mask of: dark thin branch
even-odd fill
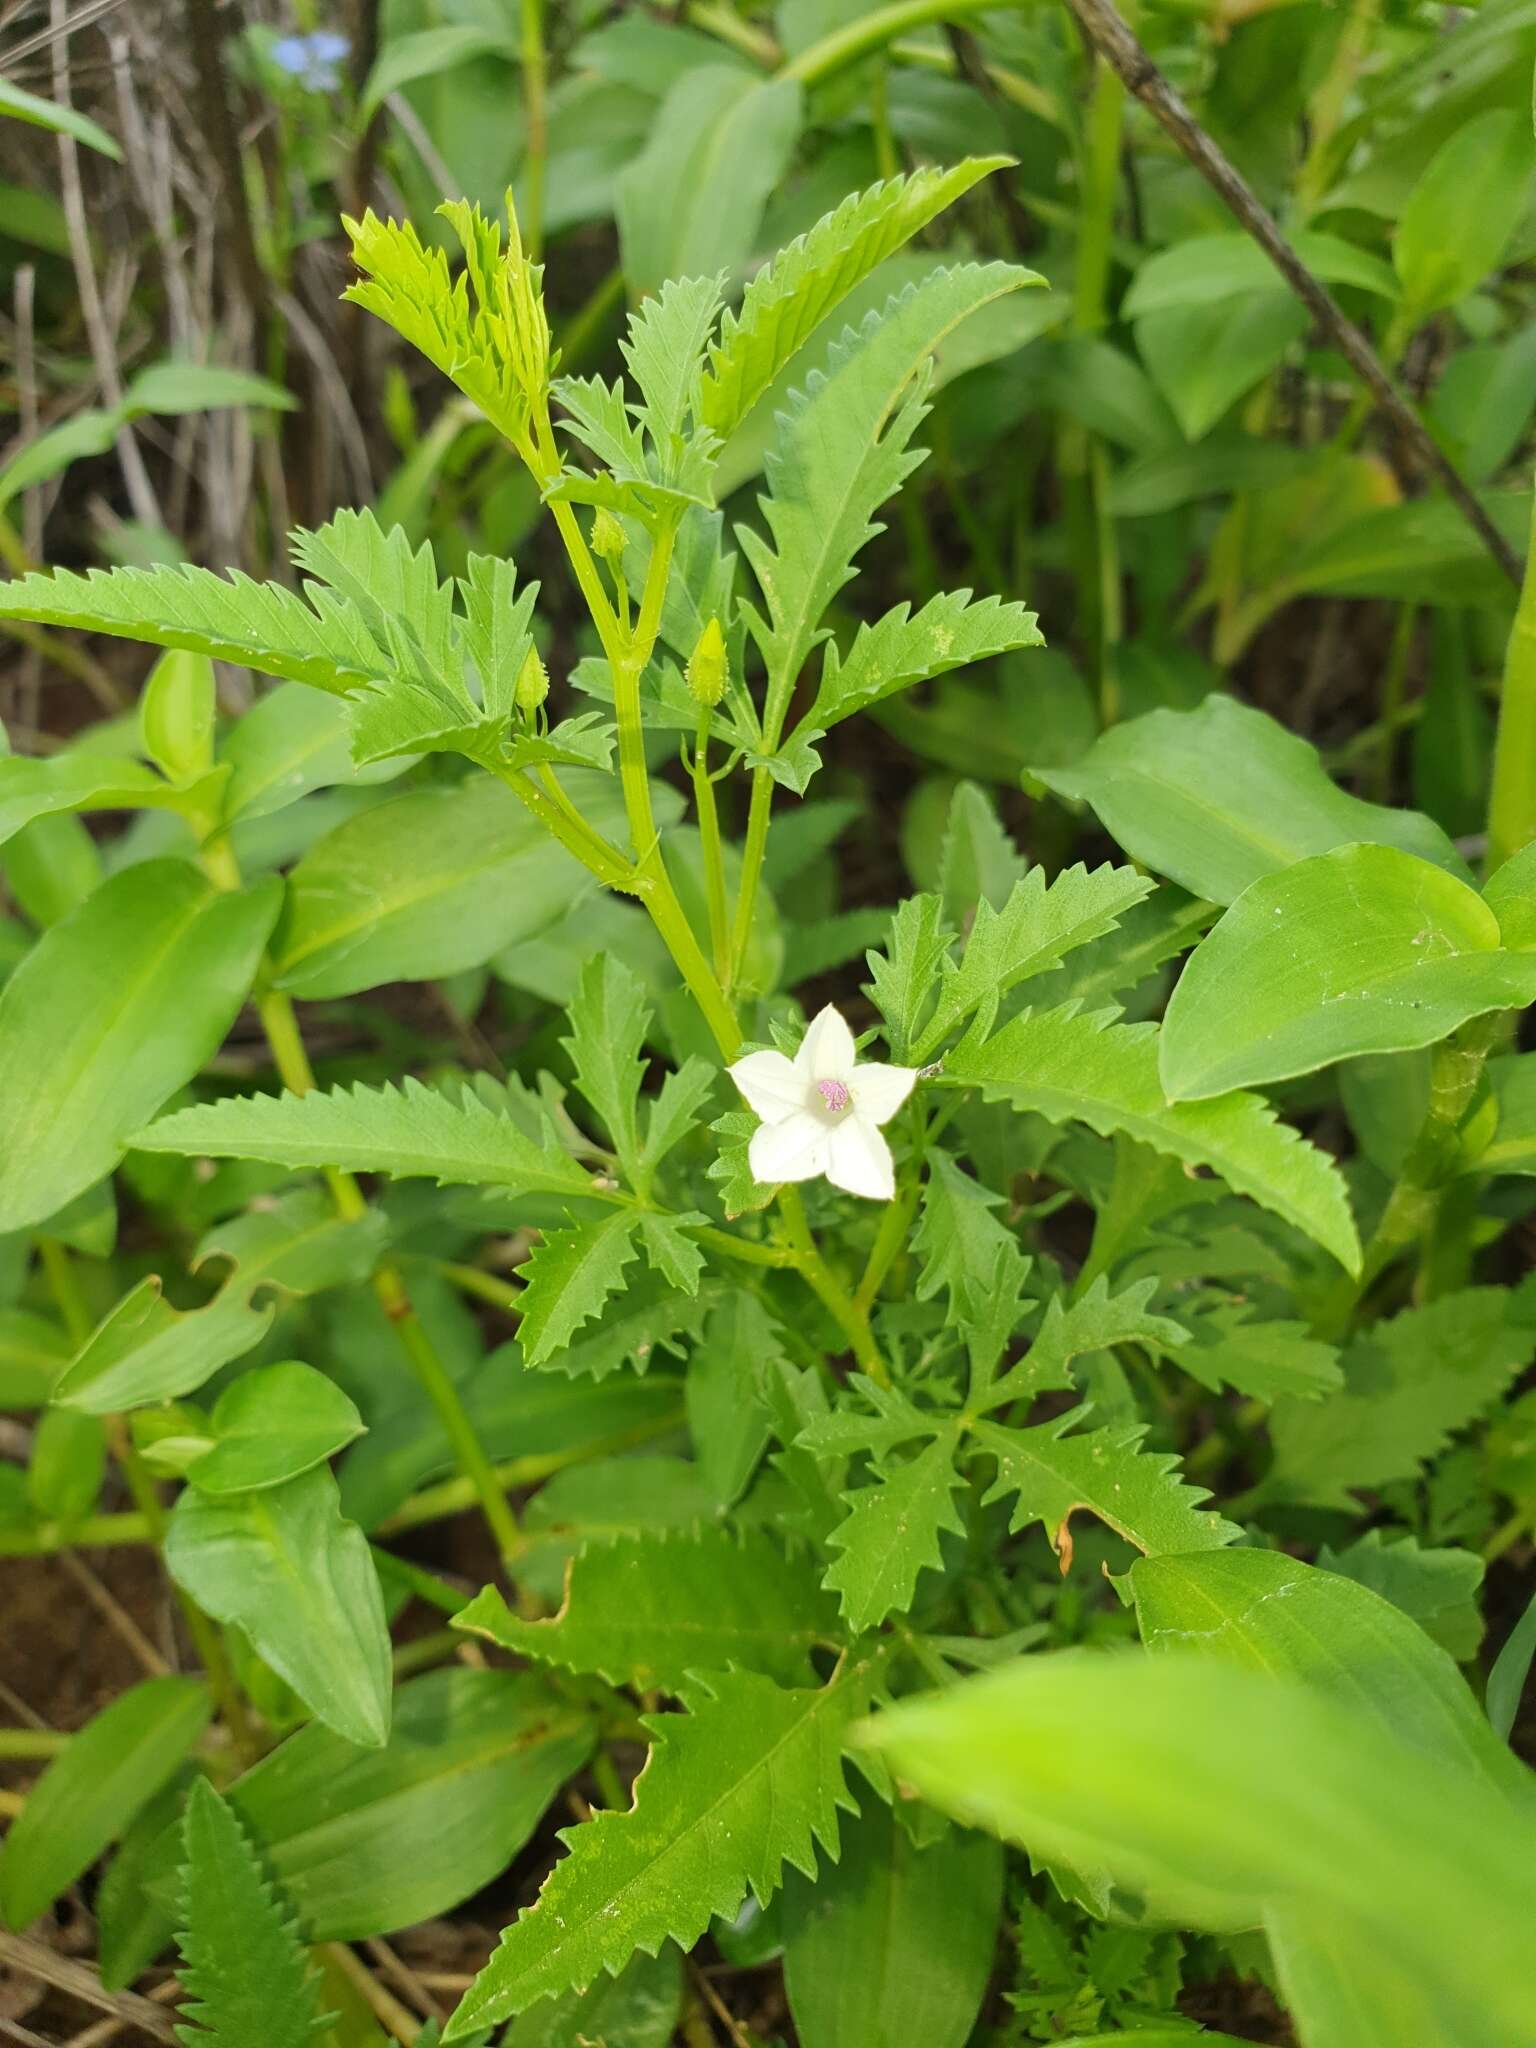
[[[1349,320],[1330,293],[1304,265],[1237,169],[1196,121],[1110,0],[1067,0],[1083,33],[1216,191],[1245,231],[1256,241],[1364,383],[1383,413],[1391,418],[1421,462],[1434,473],[1494,559],[1518,589],[1522,565],[1516,553],[1393,380],[1361,330]]]

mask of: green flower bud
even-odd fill
[[[549,693],[549,677],[544,664],[536,648],[530,647],[519,673],[515,688],[515,702],[518,710],[526,717],[532,716],[544,702]]]
[[[593,517],[590,536],[592,549],[601,558],[615,564],[621,560],[627,546],[627,538],[622,523],[607,506],[596,509]]]
[[[728,672],[728,658],[722,632],[717,618],[711,616],[700,635],[685,670],[687,685],[696,702],[703,707],[711,708],[719,703],[724,693]]]

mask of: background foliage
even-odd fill
[[[1536,1096],[1520,1015],[1536,993],[1536,594],[1518,608],[1535,411],[1530,3],[1142,6],[1131,19],[1157,77],[1129,93],[1096,5],[361,0],[339,13],[189,0],[185,10],[17,5],[0,26],[0,258],[8,435],[0,459],[0,717],[0,1554],[6,1561],[0,1956],[17,2022],[61,2043],[106,2014],[141,2036],[220,2045],[866,2043],[1241,2042],[1501,2048],[1536,2036],[1520,1902],[1529,1894],[1535,1304],[1529,1277]],[[824,1001],[927,1077],[899,1122],[890,1206],[755,1185],[749,1114],[719,1069],[746,1042],[792,1050]],[[498,300],[490,226],[511,191],[523,242]],[[1303,292],[1263,252],[1266,217],[1300,259]],[[543,320],[561,378],[547,434]]]

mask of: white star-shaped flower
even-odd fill
[[[814,1019],[794,1060],[775,1050],[755,1051],[727,1070],[751,1108],[763,1120],[750,1142],[749,1161],[753,1177],[765,1186],[823,1176],[849,1193],[886,1201],[895,1195],[892,1155],[880,1129],[909,1096],[918,1074],[914,1068],[857,1063],[853,1034],[837,1009],[828,1004]]]

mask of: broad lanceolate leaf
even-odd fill
[[[1200,1099],[1238,1087],[1287,1079],[1349,1057],[1414,1049],[1437,1042],[1474,1016],[1536,1000],[1536,953],[1508,952],[1501,947],[1499,921],[1475,891],[1456,877],[1393,847],[1359,843],[1316,856],[1253,883],[1194,950],[1169,1003],[1158,1050],[1161,1078],[1171,1099]]]
[[[639,1165],[638,1093],[646,1070],[641,1054],[652,1011],[640,979],[613,954],[604,952],[589,960],[569,1012],[571,1035],[562,1042],[573,1058],[579,1091],[603,1121],[626,1178],[635,1181]]]
[[[1314,1688],[1187,1653],[1156,1659],[1123,1654],[1023,1660],[998,1673],[901,1705],[864,1730],[894,1771],[939,1806],[1024,1844],[1038,1858],[1109,1870],[1120,1884],[1175,1892],[1190,1903],[1186,1924],[1230,1926],[1233,1910],[1249,1923],[1283,1911],[1287,1933],[1303,1944],[1347,1936],[1390,1961],[1364,1988],[1388,2001],[1371,2044],[1431,2038],[1449,2048],[1488,2048],[1536,2030],[1536,1989],[1507,1959],[1520,1950],[1530,1823],[1473,1772],[1428,1758]],[[1391,2025],[1422,2010],[1422,1994],[1459,2023],[1427,2034]],[[1308,2031],[1307,2038],[1359,2042],[1361,2030]],[[1282,1954],[1283,1992],[1295,1984],[1288,1955]]]
[[[782,1915],[785,1932],[785,1984],[801,2048],[889,2048],[904,2041],[927,2048],[962,2048],[969,2041],[994,1966],[1004,1870],[1001,1847],[985,1836],[953,1828],[920,1848],[886,1805],[870,1802],[870,1810],[847,1827],[842,1859],[814,1885],[792,1878],[786,1887]]]
[[[1201,1504],[1209,1498],[1208,1489],[1186,1484],[1179,1475],[1177,1454],[1144,1452],[1145,1424],[1116,1424],[1075,1434],[1067,1433],[1083,1412],[1075,1409],[1055,1422],[1013,1431],[988,1422],[977,1425],[977,1437],[997,1459],[998,1476],[987,1500],[1014,1499],[1011,1527],[1016,1531],[1041,1522],[1066,1569],[1073,1552],[1069,1518],[1078,1508],[1090,1511],[1149,1556],[1218,1548],[1239,1539],[1241,1530]]]
[[[1042,768],[1030,772],[1059,795],[1086,800],[1128,854],[1208,900],[1228,904],[1253,882],[1299,860],[1359,841],[1396,846],[1466,879],[1466,867],[1441,829],[1419,813],[1371,805],[1336,788],[1322,767],[1316,749],[1264,714],[1215,691],[1193,712],[1160,710],[1113,727],[1070,769]]]
[[[230,1802],[253,1835],[311,1941],[363,1939],[436,1917],[496,1878],[530,1837],[561,1785],[591,1752],[594,1724],[580,1708],[556,1699],[542,1676],[450,1666],[404,1684],[396,1694],[390,1738],[382,1749],[360,1749],[316,1722],[299,1731],[229,1787]]]
[[[634,291],[655,291],[667,278],[712,276],[723,270],[739,272],[756,248],[763,210],[788,163],[800,126],[801,88],[793,77],[763,77],[752,68],[704,61],[679,72],[654,119],[645,148],[628,163],[616,181],[615,203],[625,275]]]
[[[161,777],[137,760],[73,751],[46,757],[0,757],[0,842],[7,840],[36,818],[61,812],[167,806],[175,803],[178,793]]]
[[[1400,1609],[1363,1585],[1276,1552],[1245,1548],[1139,1558],[1128,1575],[1143,1641],[1154,1654],[1186,1655],[1191,1648],[1270,1675],[1302,1679],[1334,1696],[1360,1720],[1441,1762],[1466,1767],[1490,1784],[1530,1801],[1529,1778],[1491,1728],[1454,1662]]]
[[[410,790],[346,819],[307,851],[290,874],[284,912],[274,946],[279,984],[303,999],[350,993],[388,981],[430,979],[484,964],[500,950],[557,922],[591,883],[585,870],[527,811],[510,788],[487,774],[475,774],[459,785]],[[567,791],[589,824],[604,834],[622,828],[622,800],[610,778],[586,769],[567,776]],[[681,800],[659,787],[655,806],[663,827],[677,815]]]
[[[227,1287],[205,1308],[181,1312],[164,1299],[158,1277],[148,1276],[130,1291],[108,1314],[59,1377],[51,1396],[58,1404],[96,1414],[109,1414],[192,1393],[223,1366],[256,1347],[272,1324],[275,1308],[253,1308],[243,1287]]]
[[[1269,1426],[1275,1455],[1264,1485],[1269,1497],[1353,1510],[1352,1488],[1371,1488],[1416,1475],[1456,1432],[1482,1414],[1536,1353],[1536,1309],[1528,1286],[1516,1292],[1494,1287],[1466,1288],[1377,1324],[1355,1340],[1344,1356],[1345,1389],[1319,1402],[1284,1401],[1276,1407]]]
[[[523,1656],[641,1690],[679,1691],[693,1672],[743,1667],[790,1686],[813,1683],[810,1649],[839,1639],[835,1614],[807,1560],[790,1560],[767,1535],[755,1532],[739,1539],[722,1529],[669,1532],[584,1550],[569,1565],[563,1606],[555,1616],[531,1623],[513,1614],[496,1588],[488,1588],[455,1617],[454,1626],[475,1631]]]
[[[561,1835],[569,1853],[549,1877],[536,1903],[507,1929],[497,1952],[472,1985],[445,2032],[445,2044],[461,2040],[554,1992],[590,1984],[603,1970],[615,1974],[637,1947],[654,1955],[668,1939],[688,1950],[717,1914],[733,1918],[749,1889],[763,1903],[778,1889],[785,1863],[811,1875],[820,1849],[837,1858],[840,1809],[851,1810],[841,1757],[846,1731],[870,1699],[880,1667],[877,1659],[852,1662],[824,1688],[786,1691],[756,1673],[711,1674],[694,1688],[689,1712],[649,1718],[653,1747],[628,1812],[606,1811]]]
[[[870,1483],[843,1495],[847,1516],[828,1534],[828,1545],[842,1553],[825,1573],[824,1584],[840,1594],[847,1627],[856,1635],[878,1624],[895,1608],[908,1609],[921,1571],[941,1563],[940,1537],[943,1532],[961,1534],[964,1529],[952,1497],[959,1480],[954,1468],[956,1434],[950,1429],[905,1463],[892,1463]]]
[[[467,1085],[455,1097],[408,1078],[402,1085],[226,1099],[173,1113],[134,1138],[137,1149],[200,1156],[256,1159],[295,1168],[333,1166],[400,1177],[430,1177],[443,1184],[502,1186],[529,1193],[590,1194],[592,1179],[551,1137],[539,1144],[514,1119]]]
[[[525,1286],[518,1305],[522,1313],[520,1335],[528,1364],[538,1366],[563,1349],[584,1323],[599,1315],[606,1300],[620,1285],[625,1271],[637,1255],[636,1235],[640,1217],[633,1211],[619,1211],[596,1222],[549,1233],[522,1269]]]
[[[319,2005],[318,1984],[284,1903],[278,1901],[236,1816],[207,1779],[198,1778],[191,1789],[183,1826],[182,1896],[179,1941],[182,1957],[181,1980],[189,2001],[184,2010],[196,2024],[176,2028],[185,2048],[309,2048],[325,2019]]]
[[[947,333],[980,307],[1032,280],[1030,272],[1001,263],[937,270],[840,341],[825,374],[818,373],[792,404],[766,466],[771,494],[760,502],[771,542],[745,526],[737,533],[762,593],[767,619],[749,608],[746,614],[769,671],[768,740],[776,745],[784,706],[798,670],[821,636],[822,615],[852,573],[853,558],[879,529],[873,515],[921,459],[909,444],[926,409],[922,368]]]
[[[829,642],[817,695],[801,726],[822,731],[903,688],[1001,653],[1042,644],[1036,614],[1019,603],[1004,603],[995,596],[972,602],[969,590],[935,596],[913,616],[909,604],[901,603],[875,623],[862,625],[845,660]]]
[[[0,1863],[0,1912],[11,1929],[23,1929],[74,1883],[176,1771],[207,1725],[213,1709],[205,1686],[189,1678],[166,1677],[143,1681],[113,1701],[80,1732],[42,1774],[10,1828]]]
[[[355,607],[312,585],[308,601],[282,584],[259,584],[235,571],[228,579],[198,567],[175,567],[26,575],[0,586],[0,615],[89,630],[207,655],[330,691],[342,692],[390,673],[390,657],[373,639]]]
[[[907,178],[895,178],[850,197],[782,252],[750,282],[738,313],[727,313],[701,389],[700,421],[723,438],[733,431],[819,324],[866,275],[943,210],[1003,162],[1001,158],[972,159],[951,168],[924,167]]]
[[[79,909],[49,929],[6,983],[0,998],[0,1232],[22,1229],[51,1215],[116,1165],[128,1137],[216,1051],[246,996],[282,896],[276,880],[239,893],[217,892],[189,863],[167,859],[130,866],[99,887]]]
[[[1335,1163],[1279,1121],[1261,1098],[1237,1092],[1208,1102],[1168,1105],[1157,1074],[1156,1030],[1148,1025],[1118,1025],[1070,1007],[1021,1015],[983,1045],[963,1044],[945,1062],[949,1079],[982,1085],[990,1099],[1002,1098],[1057,1122],[1080,1121],[1104,1135],[1123,1132],[1164,1154],[1214,1169],[1229,1185],[1275,1211],[1326,1248],[1352,1271],[1359,1269],[1359,1245],[1343,1182]]]
[[[321,1465],[279,1486],[221,1499],[186,1489],[170,1518],[164,1556],[174,1578],[209,1615],[242,1628],[259,1654],[296,1691],[317,1718],[353,1743],[377,1748],[387,1739],[390,1721],[390,1644],[378,1578],[365,1535],[341,1516],[336,1483],[328,1467]]]
[[[1054,968],[1069,952],[1113,929],[1120,916],[1151,893],[1154,884],[1131,869],[1105,866],[1091,872],[1079,864],[1061,873],[1047,886],[1041,868],[1017,882],[1003,907],[995,911],[987,901],[980,902],[959,964],[945,961],[936,1010],[920,1035],[912,1057],[925,1061],[965,1017],[1034,974]]]
[[[210,1419],[210,1447],[187,1469],[190,1482],[202,1493],[219,1497],[278,1485],[324,1462],[363,1432],[365,1426],[352,1400],[330,1378],[298,1360],[251,1368],[226,1386],[214,1405]]]

